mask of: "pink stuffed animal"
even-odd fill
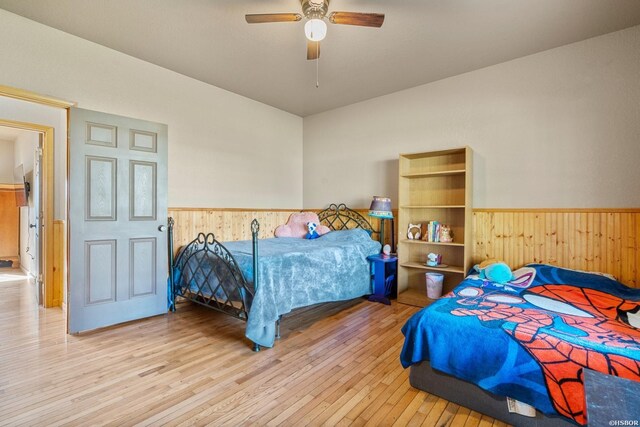
[[[321,236],[331,231],[327,226],[321,225],[319,219],[317,214],[312,212],[301,212],[291,214],[286,224],[278,226],[275,231],[275,237],[288,237],[305,238],[309,230],[308,231],[307,223],[311,222],[319,225],[317,227],[315,231]]]

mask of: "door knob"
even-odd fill
[[[158,225],[158,229],[161,233],[162,232],[166,231],[167,227],[166,225],[160,225],[159,227]]]

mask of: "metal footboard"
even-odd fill
[[[174,223],[173,219],[169,217],[169,253],[170,271],[169,290],[170,295],[169,308],[174,312],[176,308],[176,298],[182,298],[246,321],[248,316],[253,298],[258,285],[258,235],[260,227],[258,221],[254,219],[251,224],[253,249],[253,283],[246,280],[236,260],[223,244],[216,239],[213,233],[199,233],[197,237],[181,250],[174,261],[173,233]]]

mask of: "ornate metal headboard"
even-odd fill
[[[370,222],[359,213],[347,207],[344,203],[339,204],[332,204],[326,209],[318,213],[318,216],[321,223],[333,230],[341,230],[346,229],[361,228],[370,232],[371,233],[379,233],[379,231],[374,230]]]

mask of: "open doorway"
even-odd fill
[[[5,279],[23,278],[23,282],[32,284],[35,299],[39,304],[43,299],[44,291],[42,280],[43,274],[42,241],[40,237],[41,221],[43,216],[41,195],[42,181],[41,159],[43,138],[40,132],[5,126],[0,126],[0,272]]]
[[[38,163],[40,172],[38,198],[40,202],[38,209],[39,213],[37,223],[38,239],[41,250],[39,260],[35,264],[41,266],[38,278],[42,284],[40,301],[43,307],[55,307],[61,305],[62,297],[62,291],[61,280],[55,280],[54,274],[56,270],[62,272],[62,268],[55,269],[54,261],[54,233],[53,208],[54,204],[53,189],[53,165],[54,131],[53,127],[31,123],[0,119],[0,126],[6,128],[27,131],[40,135],[39,144],[42,148]],[[19,197],[20,189],[14,188],[13,194],[14,200]],[[18,230],[18,248],[20,234]],[[20,259],[18,251],[17,264]],[[20,221],[18,212],[18,228]],[[26,221],[27,225],[34,224]],[[26,198],[26,193],[21,197]]]
[[[42,297],[40,301],[44,308],[61,307],[65,312],[66,306],[66,293],[67,251],[66,246],[67,228],[66,224],[67,188],[66,174],[68,110],[73,103],[34,93],[26,90],[0,85],[0,126],[35,132],[42,136],[41,143],[42,151],[40,165],[40,185],[38,198],[41,202],[39,211],[41,214],[37,219],[40,223],[28,222],[37,226],[30,231],[37,230],[41,249],[41,256],[35,260],[40,269],[42,284]]]

